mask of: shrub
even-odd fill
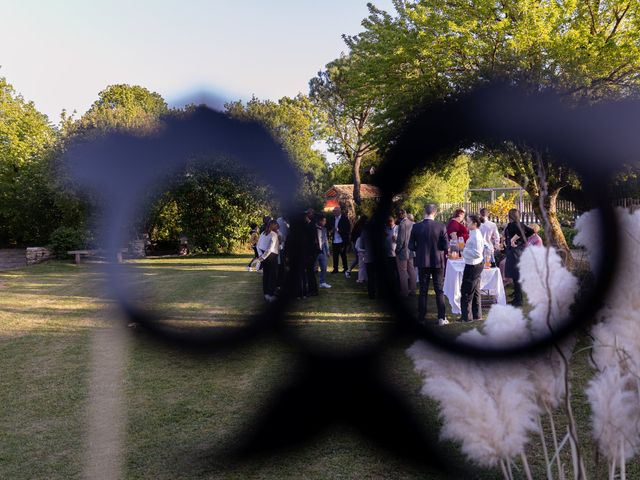
[[[503,194],[494,201],[489,207],[489,212],[492,217],[497,217],[500,222],[508,222],[508,213],[510,209],[516,208],[515,201],[515,193],[507,197]]]
[[[568,245],[572,249],[576,248],[573,241],[578,231],[574,228],[568,227],[562,226],[564,227],[561,227]]]
[[[574,228],[562,226],[561,228],[568,245],[570,249],[574,249],[579,248],[574,245],[573,240],[576,234],[577,234],[577,230]],[[541,226],[539,233],[544,242],[545,236],[544,228]]]
[[[69,257],[67,251],[81,249],[85,247],[88,239],[85,231],[83,230],[71,227],[59,227],[53,231],[50,237],[50,247],[55,257],[60,259]]]
[[[362,199],[360,206],[356,206],[356,216],[362,215],[366,215],[371,219],[377,207],[378,202],[377,199],[371,198]]]

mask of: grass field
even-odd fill
[[[273,337],[213,356],[187,356],[173,347],[160,346],[142,333],[130,328],[128,335],[125,378],[126,432],[124,443],[124,475],[128,478],[201,478],[206,479],[359,478],[444,478],[436,473],[423,471],[377,449],[366,440],[341,427],[328,431],[304,447],[245,462],[226,462],[211,455],[233,442],[239,433],[250,427],[254,412],[267,405],[272,395],[296,372],[297,358],[291,346]],[[0,479],[61,479],[82,477],[87,441],[86,425],[89,408],[89,362],[92,337],[107,326],[115,311],[105,294],[104,278],[97,265],[76,265],[64,262],[52,262],[20,270],[0,272]],[[137,261],[136,281],[146,300],[179,321],[225,325],[243,320],[247,314],[262,305],[260,275],[244,271],[248,256],[209,258],[172,258]],[[349,350],[376,340],[392,319],[367,298],[365,288],[339,275],[329,276],[334,288],[291,306],[288,321],[304,341]],[[421,382],[404,352],[409,341],[389,346],[384,353],[385,375],[418,411],[426,429],[438,429],[437,406],[419,394]],[[582,388],[591,375],[584,350],[574,358],[575,407],[589,459],[587,469],[600,479],[604,470],[595,473],[588,436],[588,411]],[[544,476],[539,444],[533,439],[530,456],[537,479]],[[470,478],[484,479],[501,478],[500,472],[476,469]],[[465,463],[455,444],[445,444],[454,462]],[[639,472],[631,464],[628,479]],[[455,324],[448,328],[453,334],[461,329]]]

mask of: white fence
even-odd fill
[[[439,204],[439,212],[437,217],[439,221],[446,222],[457,208],[464,208],[467,213],[478,213],[481,208],[489,208],[491,204],[490,200],[485,202],[461,202],[443,203]],[[526,223],[542,223],[542,219],[538,218],[533,208],[531,200],[524,198],[519,206],[519,199],[514,199],[514,207],[520,209],[522,221]],[[575,220],[581,212],[575,206],[572,202],[560,199],[557,202],[557,212],[561,220]],[[640,198],[623,198],[612,200],[613,205],[633,209],[640,208]],[[505,220],[490,216],[490,219],[498,223],[503,223]]]

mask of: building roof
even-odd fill
[[[353,184],[339,184],[337,185],[333,185],[325,194],[325,198],[330,198],[353,199]],[[361,184],[360,189],[361,198],[380,198],[380,191],[376,186],[368,184]]]

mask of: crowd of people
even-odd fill
[[[266,300],[270,302],[274,301],[278,292],[282,289],[286,277],[291,275],[296,286],[298,298],[317,296],[320,288],[328,289],[332,287],[327,280],[327,270],[332,255],[333,259],[333,273],[338,273],[340,261],[347,277],[350,277],[347,255],[348,250],[355,247],[351,240],[357,237],[356,228],[352,228],[351,222],[343,209],[335,208],[334,215],[329,218],[321,213],[317,213],[312,209],[307,209],[300,218],[291,219],[281,216],[276,219],[265,217],[261,226],[253,224],[250,236],[254,257],[247,266],[248,271],[254,268],[263,272],[263,292]],[[319,282],[315,276],[319,270]]]
[[[497,225],[490,220],[488,209],[481,209],[478,215],[468,214],[461,208],[455,211],[446,225],[437,221],[437,205],[429,204],[424,209],[423,221],[415,222],[411,214],[402,209],[388,218],[384,229],[385,283],[379,278],[381,270],[374,264],[374,247],[368,217],[362,214],[353,225],[345,209],[337,206],[329,216],[310,209],[293,219],[281,216],[276,219],[265,217],[261,226],[251,225],[250,239],[255,256],[247,266],[247,270],[263,271],[263,293],[266,301],[273,302],[284,287],[286,280],[291,281],[298,299],[319,295],[319,289],[332,289],[328,276],[329,262],[333,263],[331,274],[342,274],[350,279],[357,266],[357,283],[366,284],[369,298],[374,299],[385,295],[389,285],[402,297],[418,296],[418,317],[421,322],[426,322],[428,290],[432,282],[434,291],[439,325],[447,324],[444,296],[444,276],[448,257],[461,259],[465,264],[461,288],[461,322],[482,320],[480,280],[484,267],[499,267],[504,277],[513,282],[513,305],[519,306],[523,303],[522,291],[519,280],[518,261],[527,245],[542,245],[538,225],[527,226],[520,221],[520,213],[516,208],[508,212],[509,222],[501,233]],[[355,255],[353,262],[348,264],[347,251],[352,251]]]

